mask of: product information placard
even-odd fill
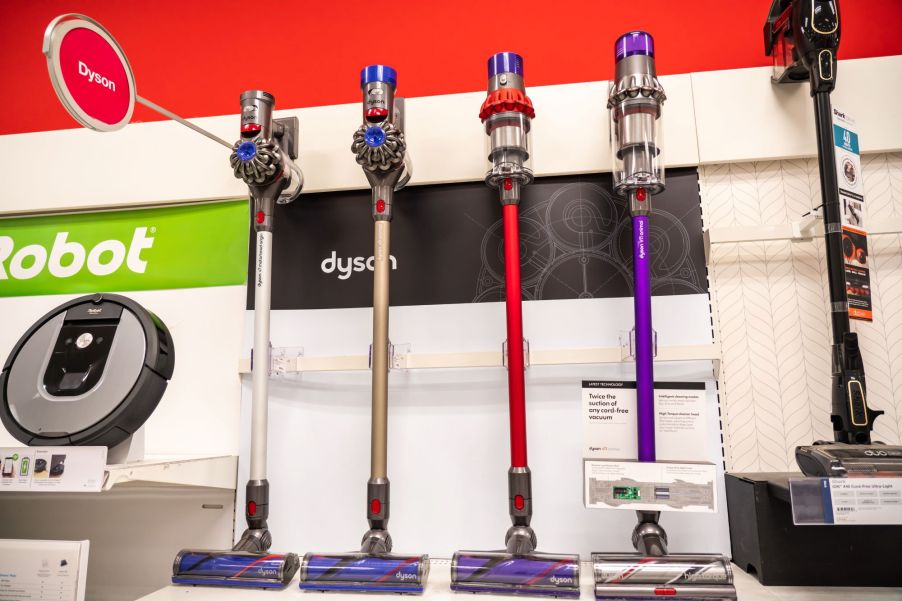
[[[96,446],[79,446],[77,447],[24,447],[0,448],[0,460],[2,460],[2,475],[0,475],[0,494],[9,491],[50,492],[100,492],[103,484],[108,447]]]
[[[169,207],[94,212],[0,219],[0,297],[202,287],[245,284],[249,217],[247,200],[239,200]]]
[[[703,463],[650,462],[597,460],[585,459],[584,464],[584,502],[586,507],[592,509],[621,509],[655,511],[716,512],[716,493],[715,489],[716,469],[713,464]]]
[[[843,236],[842,241],[847,292],[850,318],[872,322],[873,312],[868,263],[868,252],[865,219],[865,202],[861,171],[860,149],[857,131],[853,119],[843,111],[833,108],[833,124],[837,177],[841,207]]]
[[[0,539],[0,600],[67,601],[83,601],[85,597],[89,549],[89,541],[57,541]]]
[[[636,412],[636,383],[628,381],[609,381],[587,380],[582,382],[583,434],[583,457],[595,459],[638,459],[638,451]],[[657,382],[655,386],[656,432],[656,456],[662,460],[687,461],[707,461],[706,393],[705,384],[701,382]]]
[[[852,478],[801,478],[789,480],[794,524],[799,525],[895,525],[902,524],[902,478],[850,477]]]

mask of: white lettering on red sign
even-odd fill
[[[86,76],[88,80],[96,83],[112,91],[116,92],[116,84],[112,81],[96,72],[92,71],[84,62],[79,60],[78,63],[78,71],[80,75]]]

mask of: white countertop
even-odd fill
[[[740,601],[902,601],[902,588],[805,587],[766,587],[759,584],[756,579],[733,565],[734,581]],[[281,594],[284,599],[292,598],[301,601],[317,601],[317,596],[324,593],[300,591],[296,576],[294,581],[282,591],[217,587],[185,586],[168,586],[137,601],[273,601],[274,596]],[[460,596],[466,593],[456,593],[450,590],[450,559],[432,559],[429,576],[423,596],[431,601],[460,601]],[[584,561],[581,567],[581,600],[594,600],[592,564]],[[330,592],[327,601],[332,601],[338,597],[348,600],[374,601],[374,593],[352,593]]]

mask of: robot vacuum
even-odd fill
[[[174,370],[174,348],[170,333],[162,321],[133,300],[114,294],[97,294],[78,298],[63,304],[45,315],[26,332],[13,348],[0,374],[0,420],[9,432],[21,442],[33,446],[81,445],[116,446],[143,425],[159,403]],[[40,459],[34,468],[38,472]]]

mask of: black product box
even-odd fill
[[[754,576],[764,585],[815,586],[872,586],[895,587],[902,586],[902,525],[794,525],[790,500],[789,478],[803,477],[801,473],[737,473],[725,475],[733,563]]]

